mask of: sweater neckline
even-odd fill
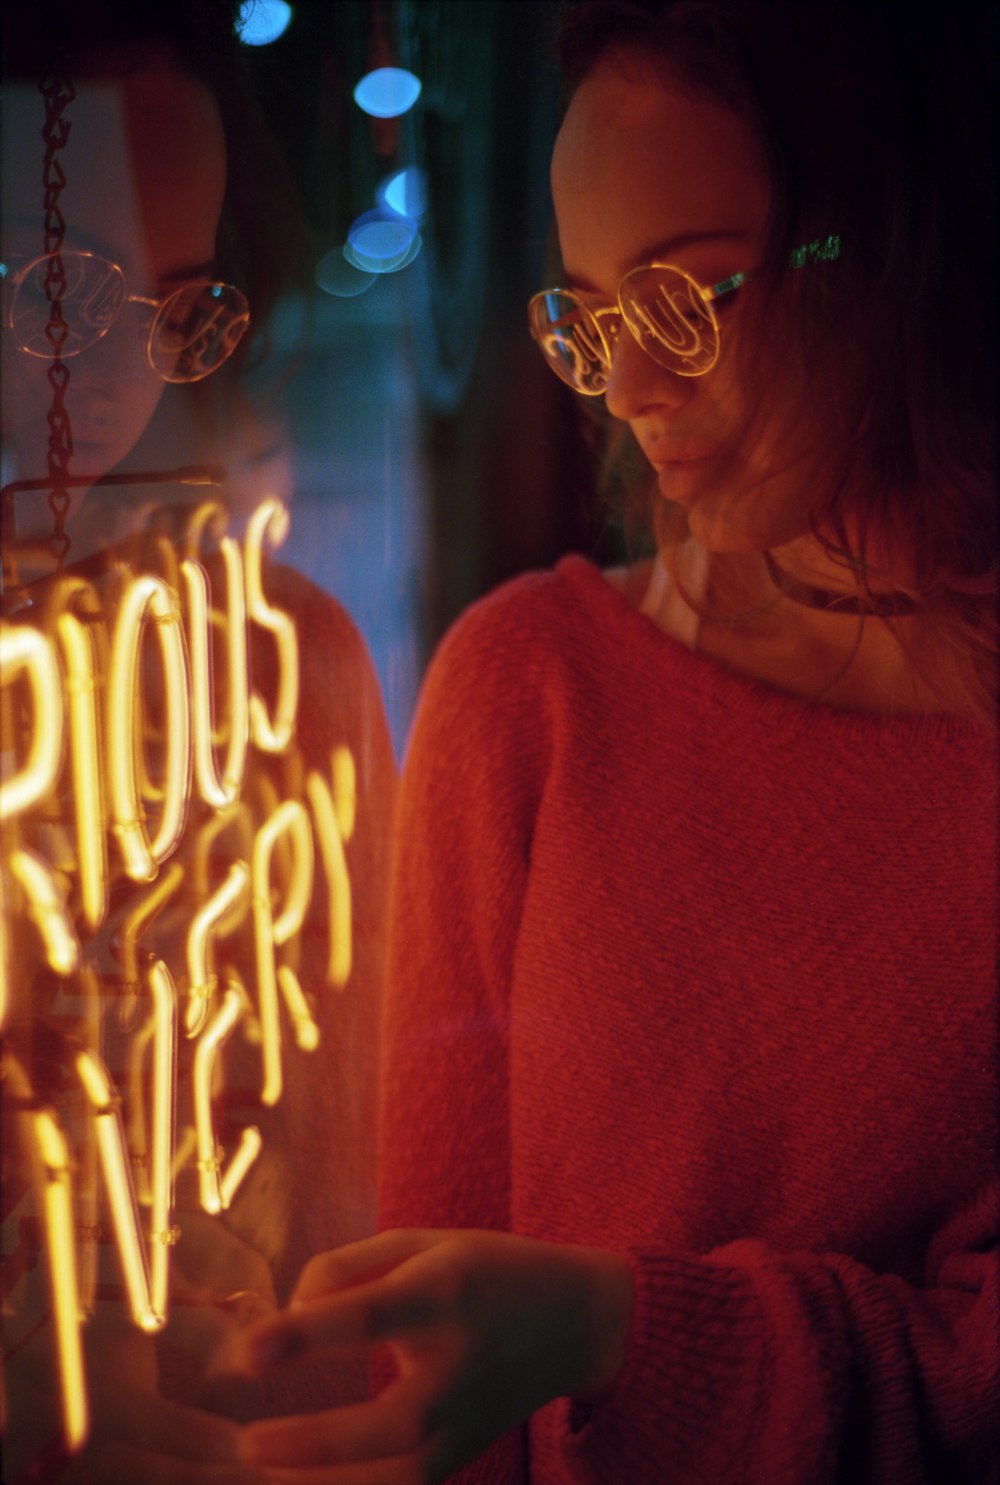
[[[993,744],[989,732],[973,721],[952,713],[879,713],[828,706],[786,693],[729,668],[715,658],[693,651],[665,631],[632,604],[628,597],[607,579],[599,567],[583,556],[572,552],[556,563],[556,572],[571,585],[602,624],[628,631],[630,640],[652,668],[669,664],[673,681],[685,685],[704,705],[713,703],[771,723],[809,730],[835,731],[871,741],[875,735],[894,742]]]

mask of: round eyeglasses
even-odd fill
[[[598,304],[589,296],[564,288],[554,288],[535,295],[529,303],[529,321],[532,334],[551,368],[568,385],[584,395],[595,396],[604,393],[622,321],[638,343],[658,364],[684,377],[701,376],[713,368],[719,356],[719,323],[712,302],[723,294],[735,292],[747,278],[743,273],[712,287],[701,286],[685,271],[673,265],[653,264],[634,269],[620,281],[617,305]]]
[[[129,294],[123,269],[110,259],[86,251],[64,251],[35,258],[15,270],[13,260],[0,264],[0,275],[11,291],[5,319],[22,352],[50,360],[57,349],[61,359],[77,356],[101,341],[127,304],[137,307],[148,365],[164,382],[189,383],[203,379],[218,369],[233,353],[248,328],[251,313],[245,295],[233,285],[201,278],[183,283],[160,299]],[[62,316],[53,319],[53,302],[58,301]]]
[[[635,268],[625,275],[619,286],[616,305],[600,301],[596,296],[561,287],[541,291],[529,301],[529,327],[550,367],[572,389],[586,396],[600,396],[606,389],[616,343],[622,324],[654,362],[683,377],[703,376],[717,364],[720,351],[720,329],[716,303],[735,294],[754,275],[741,272],[713,285],[703,285],[676,265],[655,263]],[[830,261],[840,256],[840,237],[831,236],[795,249],[788,264],[794,269],[814,261]]]

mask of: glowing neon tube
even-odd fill
[[[252,875],[246,862],[238,861],[232,864],[225,880],[204,904],[192,920],[187,939],[188,998],[185,1013],[185,1032],[190,1037],[197,1035],[205,1024],[218,978],[210,966],[213,930],[247,890]]]
[[[97,1055],[87,1050],[77,1053],[76,1064],[79,1076],[94,1111],[100,1161],[107,1194],[112,1226],[132,1318],[139,1328],[150,1335],[159,1332],[166,1322],[166,1295],[158,1307],[154,1302],[150,1270],[141,1240],[139,1218],[120,1119],[119,1103],[106,1070]],[[162,1265],[157,1264],[157,1278],[163,1279]],[[162,1245],[166,1256],[166,1242]]]
[[[28,755],[14,774],[0,783],[0,821],[11,821],[45,799],[54,786],[58,775],[63,743],[63,714],[61,682],[55,646],[47,636],[29,626],[0,626],[0,687],[6,687],[23,671],[31,689],[34,723]]]
[[[255,691],[250,696],[250,715],[253,740],[257,747],[268,753],[281,753],[288,747],[294,734],[299,688],[298,644],[294,624],[289,615],[268,603],[263,592],[261,570],[262,546],[266,534],[273,549],[279,547],[287,536],[289,521],[287,509],[277,499],[268,499],[257,508],[248,525],[245,547],[247,610],[251,620],[272,634],[277,650],[279,665],[279,678],[273,716],[269,714],[262,697]]]
[[[36,1147],[44,1171],[43,1222],[52,1304],[60,1386],[63,1434],[67,1451],[77,1453],[86,1440],[90,1428],[84,1365],[73,1222],[73,1208],[70,1153],[67,1142],[54,1113],[47,1109],[39,1109],[30,1116]]]
[[[204,1210],[214,1215],[227,1208],[260,1151],[262,1142],[259,1130],[253,1125],[243,1130],[239,1146],[226,1169],[222,1167],[223,1153],[216,1139],[212,1108],[212,1086],[217,1057],[244,1012],[245,1002],[243,991],[231,985],[226,990],[220,1007],[200,1037],[195,1051],[193,1077],[200,1201]]]
[[[277,970],[278,982],[291,1015],[297,1043],[304,1051],[315,1051],[320,1041],[319,1030],[313,1018],[297,975],[288,965],[280,965]]]
[[[306,790],[316,823],[316,832],[327,883],[328,897],[329,948],[327,964],[327,980],[339,989],[347,985],[352,965],[352,907],[351,884],[344,850],[339,816],[329,789],[318,772],[312,770],[307,777]]]
[[[162,581],[149,575],[133,579],[124,592],[115,625],[110,662],[107,729],[110,775],[109,780],[113,819],[128,876],[137,881],[151,881],[159,864],[175,849],[183,829],[190,767],[190,750],[187,664],[176,597]],[[165,782],[160,826],[152,841],[147,837],[137,783],[137,750],[143,745],[137,724],[140,645],[148,613],[156,622],[165,676],[167,733]]]
[[[279,994],[275,948],[300,929],[310,899],[313,873],[313,850],[308,818],[301,802],[289,800],[279,806],[260,829],[255,840],[251,867],[256,963],[263,1065],[262,1102],[271,1106],[279,1100],[283,1086]],[[293,844],[294,853],[286,907],[276,921],[272,913],[270,883],[272,858],[277,842],[286,834]]]
[[[177,1238],[171,1224],[173,1198],[172,1179],[172,1153],[174,1129],[175,1068],[177,1035],[177,995],[169,972],[162,960],[156,960],[150,968],[149,983],[153,1001],[154,1024],[152,1083],[152,1144],[150,1164],[151,1188],[150,1232],[151,1246],[150,1271],[150,1301],[153,1314],[166,1318],[168,1300],[170,1247]]]
[[[216,768],[212,747],[213,737],[209,600],[207,576],[200,564],[188,558],[181,563],[189,620],[188,635],[192,677],[192,720],[196,782],[203,800],[218,810],[236,801],[245,775],[249,743],[249,712],[246,611],[242,557],[237,542],[226,536],[219,545],[227,580],[227,616],[226,627],[229,706],[228,713],[228,746],[221,776]]]
[[[57,974],[64,976],[71,974],[78,967],[80,950],[74,927],[67,911],[59,880],[51,865],[33,851],[21,848],[12,852],[9,867],[26,892],[29,913],[37,925],[49,966]]]
[[[150,1205],[152,1190],[150,1176],[151,1161],[149,1131],[147,1127],[144,1082],[147,1054],[153,1042],[156,1030],[156,1014],[151,1014],[144,1024],[131,1036],[128,1054],[128,1072],[129,1092],[126,1143],[130,1153],[130,1163],[135,1175],[137,1201],[144,1206]]]
[[[184,870],[175,861],[150,890],[131,908],[123,919],[119,943],[119,951],[124,972],[125,987],[130,997],[123,996],[120,1003],[119,1023],[123,1029],[128,1029],[141,987],[141,981],[138,961],[137,942],[159,912],[184,880]]]
[[[107,865],[105,845],[105,815],[101,775],[93,647],[83,624],[71,614],[64,613],[57,619],[57,629],[67,673],[70,750],[82,913],[87,927],[94,931],[103,920],[107,907]]]

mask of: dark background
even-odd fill
[[[520,570],[549,565],[570,548],[611,561],[618,542],[594,494],[594,460],[581,437],[581,409],[546,369],[527,332],[526,299],[555,272],[547,167],[560,112],[553,37],[559,5],[548,0],[299,0],[286,35],[268,47],[247,49],[262,106],[296,178],[317,259],[344,239],[349,223],[369,203],[377,180],[395,166],[417,163],[426,171],[430,204],[422,229],[424,249],[415,262],[356,300],[323,300],[311,309],[311,392],[290,398],[294,434],[303,448],[324,435],[317,428],[294,430],[295,415],[305,420],[324,378],[333,378],[332,401],[353,411],[339,445],[356,437],[367,410],[392,402],[391,377],[408,379],[415,409],[416,441],[393,455],[410,465],[396,474],[420,499],[420,573],[414,598],[419,669],[449,623],[471,600]],[[411,113],[396,121],[373,122],[352,102],[352,86],[371,66],[403,65],[421,77],[424,91]],[[349,319],[352,329],[349,362],[318,369]],[[384,459],[384,439],[372,425],[371,459]],[[326,423],[332,444],[338,429]]]

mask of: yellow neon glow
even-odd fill
[[[0,820],[10,821],[45,799],[55,785],[60,765],[63,741],[63,712],[61,682],[55,646],[46,635],[27,626],[0,626],[0,687],[7,687],[22,672],[30,685],[34,718],[28,755],[14,774],[0,782]]]
[[[318,772],[312,770],[307,777],[306,789],[316,823],[316,832],[328,888],[328,910],[329,948],[327,966],[327,980],[339,989],[347,985],[352,965],[352,902],[351,885],[343,844],[340,816],[327,785]],[[353,828],[353,814],[350,821]]]
[[[156,875],[157,865],[175,849],[183,829],[190,764],[189,711],[187,666],[176,596],[161,580],[148,575],[135,578],[125,589],[117,617],[111,649],[107,727],[112,814],[127,873],[135,881],[150,881]],[[137,783],[137,749],[142,746],[136,725],[140,647],[147,614],[155,620],[163,662],[166,697],[166,765],[160,826],[152,842],[147,837]]]
[[[77,1282],[70,1155],[66,1139],[53,1112],[47,1109],[39,1109],[30,1116],[37,1150],[44,1170],[43,1218],[60,1382],[63,1435],[67,1450],[72,1453],[79,1451],[88,1436],[89,1420],[82,1342],[81,1313]]]
[[[278,807],[259,831],[255,841],[251,867],[256,959],[263,1070],[262,1102],[272,1106],[280,1098],[283,1085],[278,981],[275,948],[299,929],[310,899],[313,873],[313,849],[308,817],[301,803],[290,799]],[[284,836],[288,837],[294,851],[287,905],[276,921],[273,916],[271,901],[271,863],[276,844]]]
[[[187,520],[184,535],[184,549],[187,557],[196,558],[201,545],[203,534],[210,525],[214,525],[218,531],[224,530],[227,523],[226,507],[218,500],[211,499],[204,501],[193,510]]]
[[[261,570],[262,545],[266,534],[273,550],[281,545],[287,536],[289,521],[287,509],[277,499],[269,499],[259,506],[249,521],[245,547],[247,609],[250,619],[273,634],[279,661],[279,678],[273,716],[269,714],[263,699],[255,690],[250,697],[250,712],[253,741],[263,752],[280,753],[288,747],[293,737],[299,690],[298,646],[294,623],[288,614],[268,604],[263,592]]]
[[[174,1126],[175,1067],[177,1035],[177,998],[171,975],[162,960],[156,960],[150,969],[149,982],[153,1000],[153,1015],[156,1027],[153,1040],[151,1186],[151,1220],[150,1299],[153,1312],[166,1318],[169,1284],[169,1249],[175,1239],[171,1223],[172,1196],[172,1153]]]
[[[245,595],[242,558],[237,542],[226,536],[219,546],[226,572],[228,616],[226,626],[229,708],[227,753],[221,777],[216,768],[212,747],[213,738],[209,600],[207,576],[199,563],[187,558],[181,565],[189,617],[189,639],[192,679],[192,718],[196,782],[202,798],[217,810],[237,800],[245,773],[249,743],[249,709]]]
[[[180,591],[179,569],[177,556],[173,541],[165,536],[159,535],[155,541],[155,549],[160,563],[162,576],[169,588],[176,593]]]
[[[106,1070],[98,1057],[89,1050],[77,1054],[76,1066],[85,1091],[94,1109],[99,1153],[111,1217],[111,1223],[131,1312],[135,1324],[146,1333],[157,1333],[166,1323],[166,1292],[159,1307],[154,1302],[151,1273],[141,1241],[139,1218],[120,1118],[119,1103]],[[167,1237],[153,1243],[154,1259],[162,1247],[163,1259],[157,1266],[157,1277],[162,1281],[166,1274],[167,1244],[171,1240]]]
[[[96,1302],[97,1278],[99,1202],[97,1152],[92,1121],[86,1120],[74,1145],[74,1184],[77,1213],[77,1237],[78,1279],[81,1313],[88,1316],[93,1314]],[[97,1046],[101,1035],[102,1015],[100,977],[94,965],[85,961],[80,964],[77,979],[83,1004],[79,1028],[83,1045]]]
[[[99,764],[98,716],[93,648],[85,626],[71,614],[64,613],[57,619],[57,629],[67,673],[66,683],[69,708],[69,730],[77,849],[83,918],[88,928],[94,931],[103,920],[107,907],[107,865],[105,843],[105,821],[101,770]]]
[[[3,863],[0,859],[0,1032],[3,1028],[10,1002],[10,946],[8,941],[7,926],[8,921]]]
[[[332,756],[333,795],[335,804],[340,835],[344,842],[350,841],[355,828],[357,801],[356,770],[353,756],[349,748],[343,745],[334,749]]]
[[[211,945],[213,932],[219,923],[247,890],[250,883],[250,869],[245,862],[237,861],[232,864],[225,880],[200,909],[192,921],[187,938],[188,998],[185,1013],[185,1031],[189,1037],[197,1035],[205,1024],[218,978],[211,967]]]
[[[127,1029],[135,1010],[141,985],[137,946],[138,941],[160,911],[184,880],[184,870],[175,861],[156,883],[127,913],[123,919],[120,940],[120,952],[124,973],[124,988],[130,993],[121,999],[119,1017],[121,1028]]]
[[[150,1176],[151,1160],[149,1132],[147,1128],[144,1082],[147,1055],[155,1037],[156,1021],[154,1012],[131,1037],[128,1054],[128,1078],[129,1082],[128,1121],[126,1141],[130,1154],[130,1162],[134,1173],[137,1201],[147,1207],[151,1202],[151,1183]]]
[[[280,965],[277,971],[278,982],[293,1020],[293,1024],[297,1043],[303,1050],[314,1051],[318,1047],[320,1039],[319,1030],[313,1018],[297,975],[288,965]]]
[[[212,1110],[212,1088],[217,1056],[244,1012],[245,1000],[243,991],[231,985],[225,992],[221,1006],[199,1039],[194,1058],[193,1080],[200,1198],[203,1209],[213,1215],[229,1207],[238,1188],[260,1151],[262,1142],[259,1130],[253,1126],[243,1129],[239,1146],[227,1168],[223,1168],[224,1153],[216,1140]]]
[[[61,891],[59,879],[49,863],[32,851],[22,847],[11,853],[10,869],[25,890],[30,915],[37,925],[48,963],[54,972],[63,976],[71,974],[78,967],[80,951],[79,943]]]
[[[220,1198],[223,1209],[228,1209],[238,1189],[260,1152],[263,1143],[261,1134],[256,1126],[249,1126],[242,1131],[240,1144],[220,1178]]]

